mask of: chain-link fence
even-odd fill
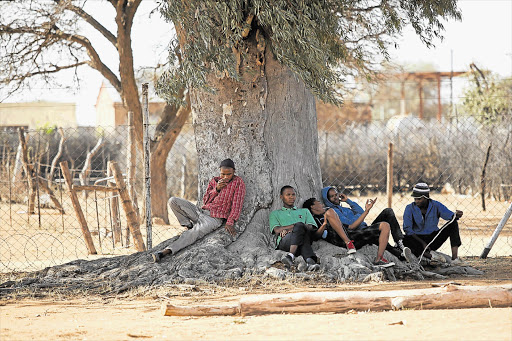
[[[432,198],[443,202],[448,208],[465,211],[459,223],[463,244],[459,252],[461,256],[479,255],[512,201],[512,120],[508,118],[495,124],[480,124],[471,117],[445,118],[443,124],[436,121],[421,121],[413,117],[405,118],[357,123],[334,119],[319,122],[319,152],[324,184],[337,186],[354,200],[363,203],[368,197],[379,199],[368,220],[385,208],[390,200],[400,222],[406,205],[412,202],[410,195],[412,186],[418,182],[427,182],[432,188]],[[0,271],[34,270],[80,258],[92,257],[85,242],[82,222],[77,217],[75,204],[71,200],[60,163],[67,160],[73,183],[77,186],[108,185],[112,183],[109,161],[116,161],[124,174],[129,167],[129,126],[113,127],[26,130],[24,134],[26,147],[22,146],[19,129],[5,129],[0,132],[1,149],[0,175]],[[126,254],[136,251],[124,211],[116,191],[87,190],[75,192],[98,256]],[[167,161],[167,195],[183,197],[192,201],[197,199],[197,161],[193,131],[190,125],[186,124],[170,152]],[[171,212],[169,224],[153,224],[152,239],[154,245],[182,232]],[[512,222],[508,222],[489,255],[500,256],[512,255]],[[138,151],[133,185],[138,196],[139,211],[144,213],[142,199],[143,159]],[[392,195],[387,196],[388,163],[392,160]],[[146,240],[144,220],[140,218],[142,237]],[[32,181],[26,177],[27,171],[32,174]],[[448,252],[449,245],[445,245],[441,251]],[[129,175],[125,174],[126,181],[130,183]]]

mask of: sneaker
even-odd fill
[[[464,265],[464,261],[461,259],[457,257],[456,259],[452,260],[451,259],[450,265],[456,266],[460,266]]]
[[[408,263],[413,263],[412,251],[411,250],[409,247],[404,247],[401,255],[403,256]]]
[[[431,251],[431,261],[434,261],[440,263],[445,263],[447,262],[445,257],[438,253],[434,251]]]
[[[162,252],[157,252],[152,254],[153,263],[156,263],[160,262],[161,259],[163,255]]]
[[[286,268],[289,269],[293,266],[294,262],[291,256],[290,255],[286,255],[286,256],[282,258],[281,262],[285,265]]]
[[[383,257],[382,256],[379,260],[373,263],[376,266],[384,268],[390,267],[395,265],[395,263],[387,260]]]
[[[347,251],[348,249],[348,254],[351,254],[356,253],[356,249],[353,243],[353,240],[352,240],[347,243],[346,242]]]

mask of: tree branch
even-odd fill
[[[103,63],[99,55],[92,45],[90,41],[85,37],[77,35],[70,34],[62,32],[59,28],[57,28],[53,34],[65,40],[76,43],[82,46],[86,49],[87,53],[91,59],[89,65],[100,72],[114,87],[120,94],[122,90],[120,81],[114,73],[110,69],[110,68]]]
[[[23,75],[16,76],[11,78],[10,80],[13,81],[23,81],[24,79],[39,75],[49,74],[58,72],[62,70],[73,68],[86,64],[90,64],[90,61],[83,61],[74,64],[63,66],[51,65],[56,69],[49,70],[45,70],[34,72],[30,72]]]
[[[66,9],[73,12],[83,19],[93,27],[99,32],[110,42],[117,48],[117,37],[113,34],[89,14],[79,7],[71,4],[65,6],[65,10]]]
[[[117,77],[110,69],[110,68],[103,63],[99,55],[92,45],[88,38],[79,35],[66,33],[60,30],[60,28],[53,24],[48,29],[48,24],[44,24],[40,27],[20,27],[14,28],[4,25],[0,25],[0,33],[15,34],[31,34],[43,37],[53,36],[62,40],[81,45],[85,49],[91,60],[88,61],[88,65],[97,70],[114,86],[119,93],[121,93],[121,82]]]

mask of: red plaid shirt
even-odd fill
[[[217,183],[221,178],[217,177],[212,178],[209,183],[205,194],[203,198],[203,204],[202,209],[209,210],[211,217],[227,219],[226,224],[228,225],[232,225],[239,219],[246,191],[244,182],[240,177],[235,175],[229,183],[217,193],[216,187]]]

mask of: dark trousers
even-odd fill
[[[393,209],[387,208],[380,213],[372,223],[374,225],[383,222],[387,222],[390,226],[390,231],[393,239],[397,244],[399,240],[404,239],[404,236],[394,213]]]
[[[292,232],[288,233],[284,238],[282,238],[278,246],[278,249],[284,251],[289,252],[292,245],[297,245],[298,247],[296,256],[302,255],[303,259],[311,258],[317,262],[317,258],[312,249],[311,244],[313,231],[308,230],[305,224],[301,222],[299,222],[294,225]]]
[[[462,245],[459,231],[458,222],[454,221],[443,229],[442,231],[439,230],[427,235],[415,235],[427,244],[434,240],[429,247],[432,250],[436,250],[440,248],[445,241],[449,238],[450,240],[451,247],[458,247]],[[408,246],[416,256],[420,256],[424,249],[424,245],[414,237],[410,235],[406,235],[404,239],[404,245]],[[439,236],[436,238],[437,234]]]
[[[347,235],[350,239],[354,240],[354,246],[358,249],[365,245],[369,245],[373,244],[379,246],[379,235],[380,237],[379,223],[373,224],[363,229],[358,229],[352,230],[346,229]],[[401,250],[397,248],[392,246],[388,242],[385,249],[395,256],[401,259]]]

